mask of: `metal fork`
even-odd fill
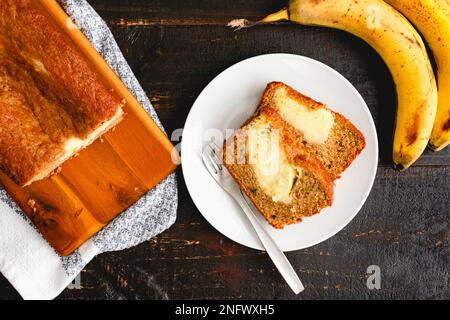
[[[213,142],[212,142],[203,148],[202,156],[203,162],[209,172],[218,184],[233,197],[233,198],[240,206],[250,222],[261,243],[278,270],[295,294],[297,294],[304,290],[304,288],[298,276],[290,263],[282,251],[270,236],[264,229],[258,221],[255,212],[251,209],[238,185],[222,164],[221,157],[221,149]]]

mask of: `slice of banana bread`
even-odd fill
[[[272,108],[260,112],[249,120],[224,144],[223,153],[224,165],[253,203],[271,225],[277,228],[282,228],[286,225],[300,222],[302,217],[314,215],[323,208],[331,205],[333,198],[333,181],[322,164],[317,158],[313,149],[298,142],[293,131],[284,125],[284,121]]]
[[[286,126],[295,132],[296,140],[303,144],[310,145],[316,152],[317,156],[323,163],[333,180],[340,177],[341,173],[350,165],[357,156],[365,147],[365,139],[361,133],[350,121],[340,114],[331,110],[325,105],[301,94],[286,84],[279,82],[273,82],[268,84],[260,103],[259,111],[271,109],[276,111],[283,120]]]

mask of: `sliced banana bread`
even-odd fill
[[[303,144],[310,145],[316,152],[317,156],[323,163],[333,180],[340,177],[341,173],[351,164],[356,157],[365,147],[365,139],[361,133],[350,121],[340,114],[331,110],[327,106],[308,97],[303,95],[284,83],[278,82],[269,83],[263,95],[258,111],[271,109],[276,111],[289,129],[295,132],[296,140]]]
[[[270,224],[277,228],[282,228],[286,225],[300,222],[302,217],[314,215],[323,208],[331,205],[333,198],[333,181],[321,162],[317,158],[314,150],[310,147],[298,142],[293,131],[285,126],[284,122],[277,112],[272,109],[262,110],[249,120],[224,144],[223,155],[224,165],[253,203],[259,210]]]

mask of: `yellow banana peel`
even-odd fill
[[[433,71],[425,46],[420,36],[408,20],[390,5],[381,0],[341,0],[337,1],[317,0],[291,0],[288,7],[260,21],[266,23],[285,19],[299,24],[328,27],[347,31],[364,40],[376,50],[386,63],[395,82],[398,100],[397,112],[393,148],[393,160],[397,168],[402,170],[408,168],[420,157],[427,145],[430,138],[436,114],[438,99],[436,80]]]
[[[450,144],[450,9],[449,0],[384,0],[405,15],[421,33],[427,43],[430,47],[435,59],[437,67],[438,95],[438,106],[436,118],[430,140],[430,145],[431,149],[438,151]]]

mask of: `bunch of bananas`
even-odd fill
[[[393,160],[397,168],[406,169],[418,159],[428,144],[433,151],[440,151],[450,143],[450,0],[290,0],[289,7],[268,16],[260,22],[266,23],[282,20],[290,20],[298,24],[330,27],[347,31],[361,38],[374,48],[384,60],[392,74],[397,90],[398,104],[393,149]],[[434,74],[424,42],[413,25],[417,28],[424,37],[432,51],[437,65],[437,82]]]

